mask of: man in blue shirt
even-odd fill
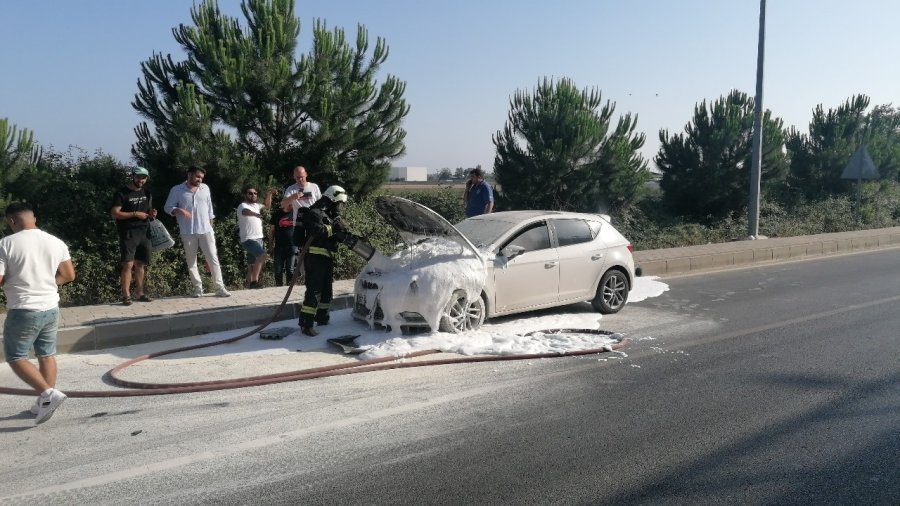
[[[466,216],[470,217],[489,213],[493,211],[494,200],[492,188],[484,179],[484,171],[480,168],[475,168],[470,172],[471,180],[471,185],[467,193],[466,210]]]
[[[214,214],[209,187],[202,182],[206,172],[202,167],[192,166],[188,169],[186,182],[175,186],[171,189],[164,207],[164,211],[176,217],[184,249],[190,279],[194,287],[193,297],[203,296],[203,286],[197,266],[198,247],[202,251],[210,269],[217,296],[226,298],[231,295],[225,287],[217,254],[213,224]]]

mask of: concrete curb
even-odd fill
[[[894,247],[900,247],[900,227],[893,228],[792,237],[741,241],[685,247],[640,251],[634,253],[635,262],[642,268],[644,276],[662,276],[749,266],[775,262],[786,261]]]
[[[263,303],[256,305],[208,309],[146,317],[124,318],[119,320],[59,328],[57,352],[62,353],[99,350],[103,349],[192,336],[256,326],[271,318],[281,303]],[[288,302],[278,316],[276,320],[299,319],[299,304],[294,302]],[[337,310],[350,308],[354,300],[352,294],[342,294],[332,299],[332,308]]]

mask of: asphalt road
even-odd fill
[[[627,306],[620,314],[603,318],[604,329],[627,332],[632,342],[623,354],[396,370],[229,391],[142,398],[69,400],[52,420],[37,428],[26,428],[23,397],[0,397],[0,502],[30,504],[655,504],[900,504],[900,249],[664,280],[671,288],[662,296]]]

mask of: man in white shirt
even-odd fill
[[[298,209],[302,207],[308,208],[319,199],[322,195],[318,185],[307,181],[307,170],[302,166],[296,166],[293,171],[293,176],[295,180],[295,184],[289,186],[284,193],[284,197],[281,202],[282,207],[290,204],[293,208],[293,218],[296,223],[297,219]],[[298,244],[294,246],[303,246]]]
[[[209,266],[218,297],[230,297],[231,295],[225,287],[217,254],[213,224],[215,216],[213,209],[210,188],[203,182],[206,170],[197,166],[192,166],[188,169],[186,182],[175,186],[171,189],[164,207],[165,212],[176,217],[183,245],[190,279],[194,287],[193,297],[203,297],[203,285],[197,265],[198,248],[202,251]]]
[[[264,234],[262,215],[262,209],[270,207],[272,199],[277,190],[268,190],[263,204],[258,203],[258,191],[253,187],[248,187],[244,192],[244,201],[236,208],[239,231],[240,243],[247,253],[247,260],[248,266],[245,284],[246,288],[261,288],[262,286],[259,280],[259,276],[266,259],[266,250],[263,242]]]
[[[75,272],[67,246],[63,241],[37,228],[34,212],[26,203],[12,203],[6,209],[6,219],[13,233],[0,240],[0,283],[7,299],[7,314],[4,324],[3,340],[6,359],[15,374],[40,394],[31,411],[36,415],[35,424],[41,424],[50,418],[58,406],[66,399],[66,395],[56,389],[57,367],[55,358],[59,317],[59,300],[58,287],[75,280]],[[32,347],[40,368],[34,366],[27,358]]]

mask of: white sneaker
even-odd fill
[[[223,288],[216,292],[216,296],[225,298],[226,297],[231,297],[231,293],[225,289]]]
[[[35,421],[35,425],[41,424],[50,419],[56,409],[64,402],[67,397],[64,393],[56,389],[51,389],[49,395],[40,394],[38,412]]]
[[[39,411],[40,407],[40,396],[38,396],[34,403],[30,408],[30,412],[35,415],[37,415]]]
[[[203,292],[201,291],[195,291],[192,295],[192,297],[196,298],[200,298],[203,296]]]

